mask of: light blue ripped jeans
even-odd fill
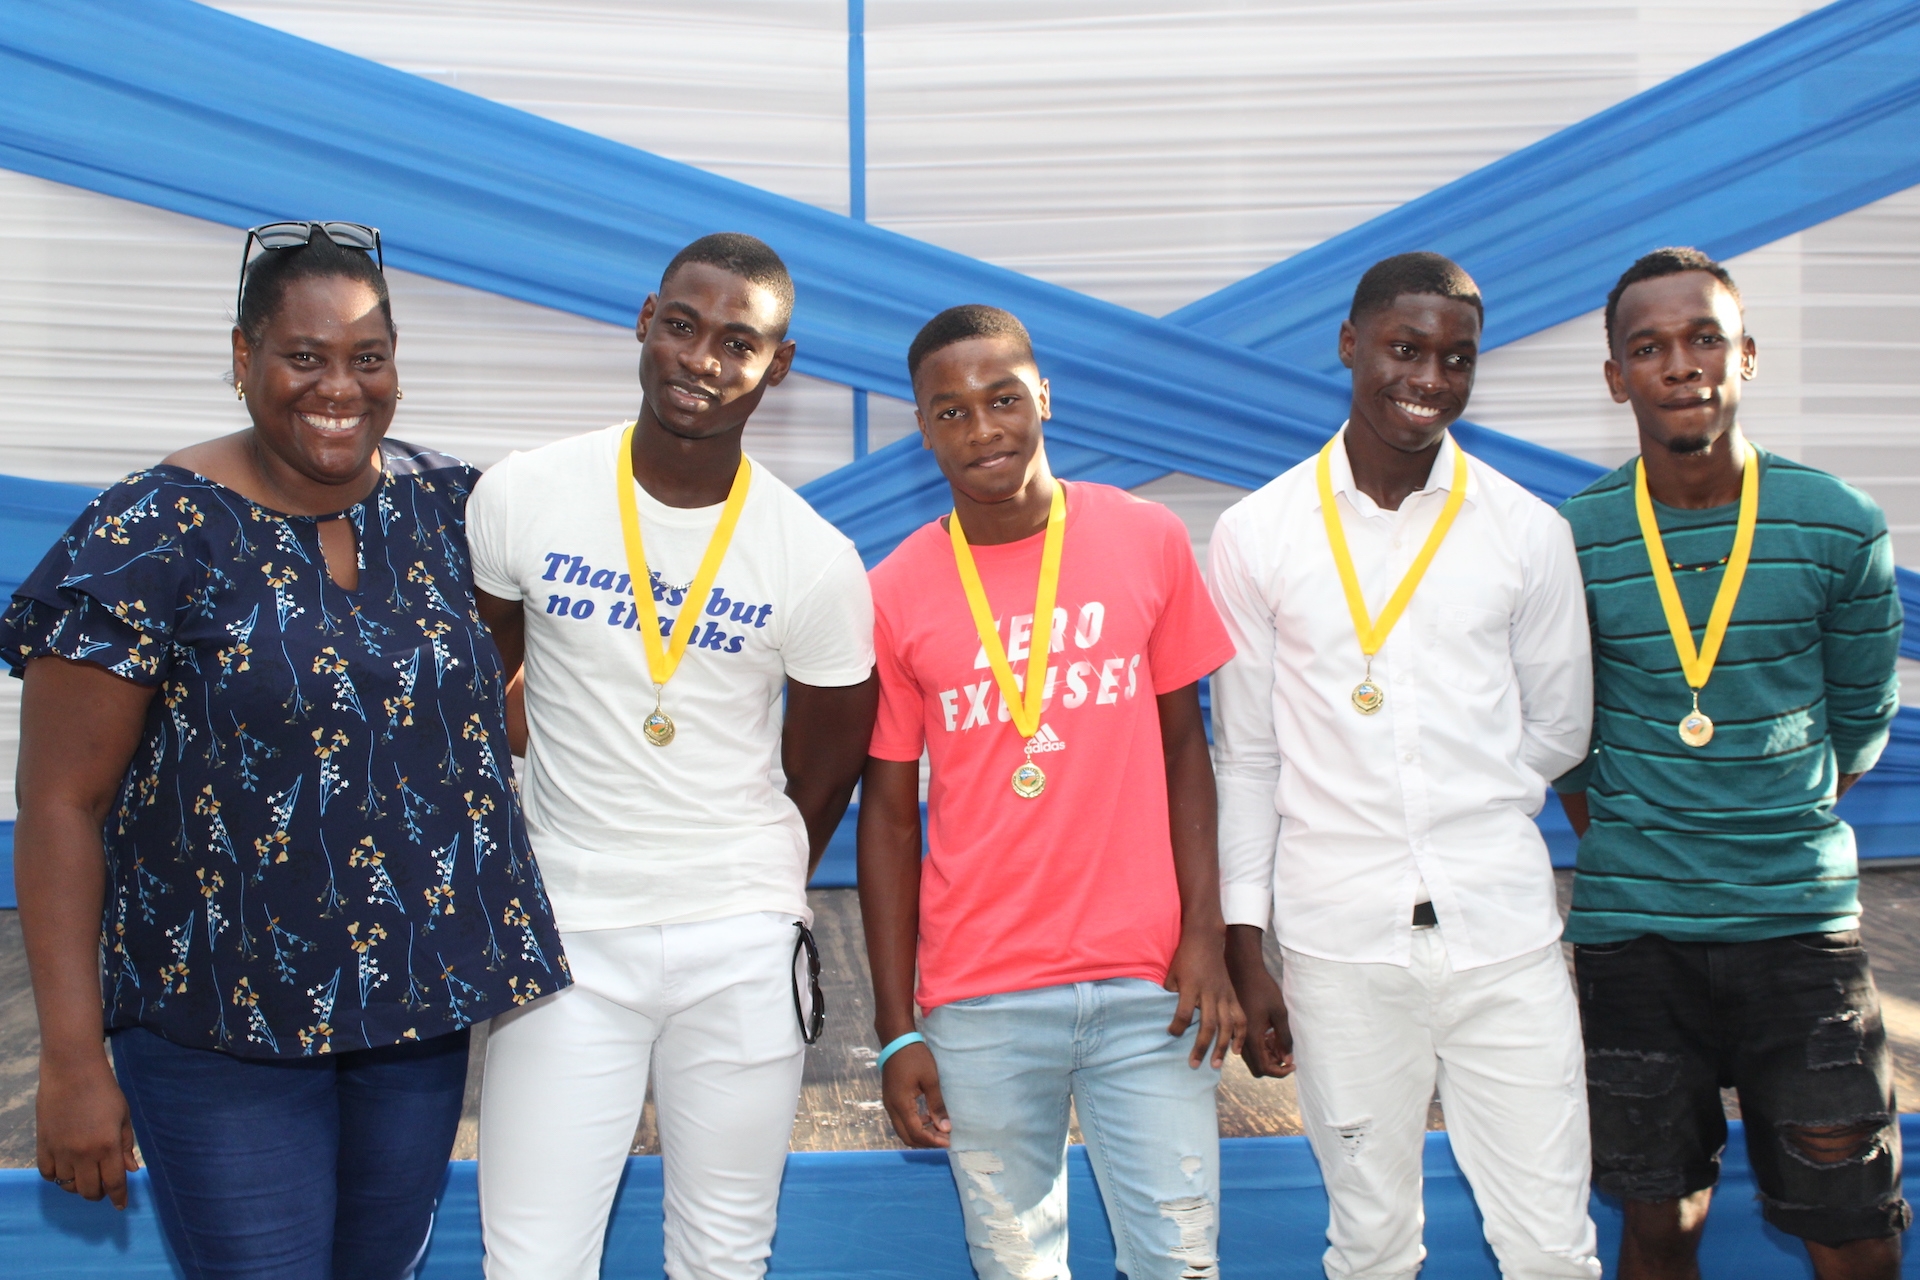
[[[1219,1171],[1216,1096],[1219,1073],[1208,1064],[1188,1067],[1198,1022],[1177,1040],[1166,1033],[1179,997],[1143,979],[1114,979],[987,996],[937,1007],[924,1016],[923,1031],[936,1060],[952,1127],[950,1163],[961,1198],[972,1262],[981,1280],[1065,1280],[1069,1276],[1066,1159],[1070,1098],[1075,1106],[1116,1244],[1116,1268],[1133,1280],[1213,1280],[1218,1274]]]

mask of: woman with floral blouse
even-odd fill
[[[106,490],[47,555],[0,621],[0,653],[25,680],[15,873],[42,1037],[37,1118],[40,1171],[64,1189],[124,1206],[136,1135],[170,1245],[188,1276],[393,1280],[410,1274],[426,1239],[462,1105],[470,1025],[568,984],[567,970],[511,788],[499,656],[474,610],[462,519],[477,471],[446,456],[385,439],[400,394],[377,231],[347,223],[283,223],[250,231],[233,350],[235,387],[253,421],[249,429],[187,448]]]

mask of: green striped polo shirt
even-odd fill
[[[1585,583],[1595,667],[1593,750],[1586,761],[1554,783],[1561,793],[1586,792],[1593,823],[1580,843],[1568,940],[1599,944],[1653,933],[1682,941],[1741,941],[1857,927],[1857,866],[1852,831],[1833,812],[1837,776],[1871,769],[1883,748],[1899,702],[1895,666],[1902,620],[1884,515],[1868,496],[1820,471],[1757,449],[1761,472],[1758,520],[1750,564],[1716,666],[1699,699],[1716,732],[1704,749],[1687,747],[1675,727],[1693,705],[1652,576],[1635,508],[1632,462],[1597,481],[1560,507],[1574,532]],[[1700,640],[1734,540],[1739,504],[1685,511],[1654,504],[1682,602]]]

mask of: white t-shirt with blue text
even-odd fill
[[[785,681],[835,688],[865,681],[873,669],[872,604],[864,569],[854,545],[762,466],[756,465],[739,523],[706,600],[684,600],[723,508],[671,509],[635,485],[656,616],[667,639],[678,616],[695,629],[661,703],[678,731],[669,746],[655,747],[641,733],[656,698],[639,632],[615,488],[623,424],[508,457],[485,474],[469,501],[467,526],[476,585],[491,595],[523,601],[526,614],[525,671],[529,742],[521,788],[530,839],[562,931],[692,922],[770,910],[811,919],[804,900],[808,845],[800,814],[784,793],[779,758]]]

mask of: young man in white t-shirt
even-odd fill
[[[643,402],[636,421],[511,456],[485,475],[468,505],[479,608],[512,672],[524,657],[527,746],[522,782],[527,825],[569,956],[574,986],[496,1019],[489,1038],[481,1122],[480,1189],[489,1280],[565,1280],[597,1276],[606,1222],[652,1075],[665,1172],[666,1273],[675,1280],[744,1280],[764,1274],[806,1047],[796,1008],[795,959],[808,921],[804,884],[844,810],[864,759],[876,704],[869,588],[856,548],[770,473],[742,458],[741,432],[765,391],[787,375],[795,346],[784,337],[794,295],[784,264],[758,239],[721,233],[682,249],[638,315]]]

